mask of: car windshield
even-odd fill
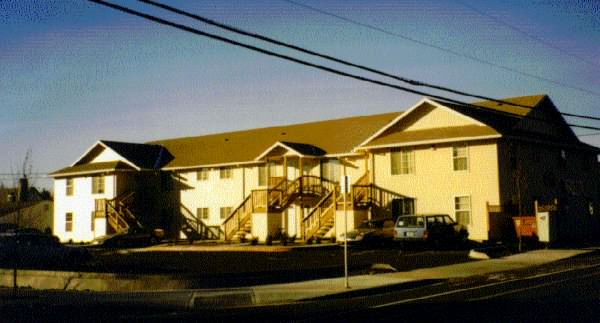
[[[397,223],[398,228],[399,227],[424,227],[424,224],[423,217],[415,216],[411,216],[413,217],[400,217]]]

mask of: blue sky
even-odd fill
[[[32,150],[33,173],[45,173],[69,165],[98,139],[137,142],[283,124],[404,110],[419,100],[418,96],[328,74],[142,20],[86,1],[57,0],[53,1],[1,0],[0,5],[0,129],[1,140],[0,181],[11,186],[9,173],[18,170],[27,150]],[[378,1],[330,1],[292,0],[322,11],[317,11],[283,0],[245,1],[163,1],[168,4],[236,26],[348,60],[410,78],[498,98],[543,93],[548,94],[562,112],[600,116],[600,19],[600,4],[594,1],[545,0],[501,1],[450,0]],[[154,9],[135,1],[113,0],[118,3],[201,29],[363,75],[367,74],[215,29],[197,22]],[[600,146],[600,135],[580,137],[587,142]],[[35,177],[34,183],[51,188],[51,180]],[[600,122],[569,119],[571,123],[600,126]],[[594,130],[574,129],[579,134],[591,134]]]

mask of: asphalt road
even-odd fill
[[[416,322],[446,322],[450,321],[475,322],[598,322],[600,315],[600,253],[587,255],[529,269],[446,281],[425,281],[371,291],[348,297],[331,297],[291,304],[245,308],[204,310],[193,313],[179,313],[169,318],[191,321],[200,317],[208,321],[297,321],[301,322],[324,321],[364,322],[373,321]]]
[[[250,322],[287,321],[306,322],[321,321],[366,322],[370,321],[419,322],[459,321],[478,322],[597,322],[600,315],[600,253],[596,252],[536,267],[481,276],[449,280],[413,282],[395,286],[287,304],[264,306],[229,308],[206,308],[189,311],[171,307],[167,303],[139,304],[135,306],[99,300],[93,302],[65,303],[64,292],[57,291],[30,295],[22,299],[3,297],[0,306],[0,321],[24,322],[29,321],[129,321],[158,322],[237,321]]]

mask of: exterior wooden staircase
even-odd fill
[[[210,226],[200,219],[193,215],[193,213],[182,205],[180,205],[180,230],[186,235],[187,239],[191,241],[200,240],[220,240],[222,232],[219,226]]]
[[[118,196],[110,200],[106,200],[106,214],[108,226],[116,233],[128,231],[132,228],[135,229],[142,229],[143,227],[142,223],[137,219],[132,210],[135,193],[133,192],[129,192]]]
[[[223,224],[225,240],[229,240],[238,241],[243,240],[245,236],[251,232],[251,218],[253,212],[263,212],[278,213],[282,212],[286,209],[299,198],[304,197],[317,198],[328,194],[334,190],[337,185],[333,182],[322,179],[316,176],[301,176],[292,181],[286,179],[282,179],[273,183],[273,186],[268,189],[253,190],[238,207],[224,220]]]
[[[393,218],[392,209],[394,201],[400,201],[404,206],[406,203],[406,208],[414,210],[413,199],[395,192],[386,189],[371,183],[365,182],[364,179],[369,177],[363,176],[360,183],[352,185],[352,207],[356,209],[364,209],[371,208],[373,219],[389,218]]]
[[[317,204],[313,209],[303,220],[303,236],[305,241],[320,240],[332,229],[335,223],[335,216],[336,206],[335,202],[336,198],[336,190],[334,189],[325,195]]]
[[[248,195],[240,205],[224,220],[223,224],[225,240],[230,241],[230,240],[239,241],[243,240],[247,234],[251,233],[251,218],[252,214],[255,209],[255,202],[257,206],[259,204],[254,200],[257,200],[255,192],[255,191]]]

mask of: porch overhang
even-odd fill
[[[80,176],[100,174],[105,173],[123,172],[138,171],[126,163],[119,161],[111,161],[109,162],[102,162],[78,165],[67,167],[56,171],[49,174],[50,177],[56,178],[67,177]]]
[[[257,157],[256,156],[255,161],[261,161],[265,159],[270,156],[293,156],[302,158],[309,157],[320,157],[325,156],[326,152],[320,148],[309,144],[288,142],[284,142],[278,141],[264,151]]]

